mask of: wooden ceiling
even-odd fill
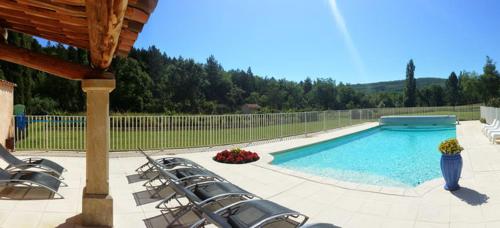
[[[109,42],[113,43],[117,40],[112,41],[96,38],[97,42],[102,42],[104,46],[116,46],[109,55],[118,54],[124,55],[128,54],[147,20],[157,4],[157,0],[128,0],[123,1],[109,0],[0,0],[0,27],[27,34],[89,50],[93,52],[93,45],[91,40],[97,35],[106,34],[106,30],[118,29],[117,44],[108,45]],[[96,28],[93,35],[91,27],[95,25],[89,21],[107,20],[111,29]],[[94,17],[89,20],[88,17]],[[106,14],[103,18],[103,13]]]

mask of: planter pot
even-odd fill
[[[460,154],[456,154],[454,155],[442,155],[440,165],[441,163],[441,171],[446,183],[444,187],[446,190],[450,191],[454,191],[459,189],[460,187],[458,183],[459,179],[460,179],[463,162],[462,163],[462,158]]]

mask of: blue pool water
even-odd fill
[[[456,137],[455,125],[443,125],[441,126],[382,126],[339,138],[291,150],[273,154],[274,158],[272,163],[285,168],[346,181],[386,186],[411,187],[440,176],[440,154],[438,150],[439,143],[446,139]]]

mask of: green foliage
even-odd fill
[[[359,84],[355,84],[349,85],[354,89],[359,92],[367,94],[380,93],[402,93],[404,90],[406,80],[396,80],[392,81],[389,81]],[[416,78],[416,85],[417,89],[422,89],[434,85],[445,86],[446,79],[438,78],[431,78],[424,77],[420,78]]]
[[[484,102],[486,102],[492,98],[499,96],[500,96],[500,75],[498,71],[496,70],[496,66],[492,59],[487,56],[485,65],[484,65],[483,69],[483,73],[480,78],[482,90],[482,97]]]
[[[500,108],[500,97],[494,97],[496,98],[492,98],[487,102],[487,106],[495,107]]]
[[[53,99],[45,97],[46,98],[34,97],[35,98],[31,99],[27,109],[30,114],[39,115],[46,115],[55,113],[57,109],[57,103]]]
[[[406,72],[406,77],[404,93],[404,106],[407,107],[412,107],[416,106],[416,96],[417,92],[416,87],[416,81],[414,75],[415,70],[415,66],[412,59],[411,58],[408,64],[407,63]]]
[[[486,123],[486,119],[484,118],[480,118],[479,122],[480,121],[483,125],[484,124]]]
[[[453,138],[444,141],[440,144],[438,149],[442,154],[449,155],[459,154],[462,150],[463,152],[463,147],[460,146],[457,140],[458,139]]]

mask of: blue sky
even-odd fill
[[[181,56],[203,62],[212,53],[225,69],[246,68],[251,67],[254,73],[259,75],[300,81],[307,77],[330,77],[338,81],[353,83],[369,82],[404,79],[406,62],[412,57],[415,61],[417,77],[447,77],[451,71],[469,70],[481,72],[487,54],[500,63],[500,1],[492,0],[471,1],[467,0],[416,0],[412,1],[390,0],[341,0],[335,1],[321,0],[161,0],[134,46],[145,48],[154,45],[171,56]]]

